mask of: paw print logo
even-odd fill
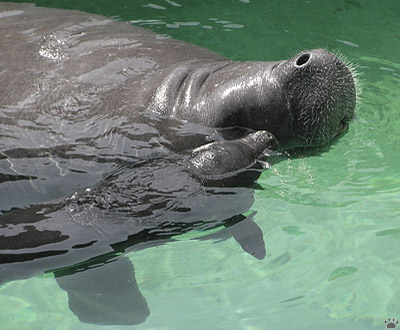
[[[396,329],[396,328],[399,323],[399,321],[394,319],[393,317],[392,319],[392,321],[389,317],[387,321],[386,319],[384,322],[386,326],[387,329]]]

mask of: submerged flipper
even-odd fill
[[[83,322],[107,325],[132,325],[144,322],[150,313],[148,306],[136,283],[133,265],[127,257],[118,257],[100,265],[93,265],[82,270],[75,268],[73,272],[69,269],[55,272],[56,279],[60,287],[68,293],[70,310]]]
[[[259,227],[252,219],[252,217],[250,216],[227,229],[235,240],[238,242],[245,252],[260,260],[264,259],[266,255],[265,243],[264,243],[262,230]]]
[[[228,220],[225,224],[226,229],[218,232],[214,233],[198,238],[196,238],[200,240],[215,239],[220,241],[228,239],[232,237],[239,243],[243,250],[249,254],[257,259],[262,260],[266,255],[266,250],[262,231],[259,227],[253,220],[253,218],[256,212],[254,212],[248,216],[240,215],[234,217]]]

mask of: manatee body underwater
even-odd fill
[[[124,253],[170,242],[177,236],[192,230],[198,231],[221,227],[221,234],[235,238],[247,253],[261,260],[266,254],[261,230],[249,216],[243,216],[252,206],[255,183],[274,150],[326,145],[345,131],[354,114],[356,94],[353,72],[341,59],[323,49],[305,51],[288,60],[273,62],[235,62],[202,48],[156,34],[147,30],[99,16],[80,12],[36,7],[32,5],[0,3],[0,23],[2,34],[0,41],[0,284],[49,272],[53,273],[60,287],[68,292],[70,309],[84,322],[99,324],[137,324],[145,321],[151,312],[136,283],[133,265]]]

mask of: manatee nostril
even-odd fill
[[[298,66],[302,66],[307,63],[310,58],[310,54],[309,53],[305,53],[305,54],[300,55],[296,61],[296,65]]]
[[[338,131],[340,132],[346,129],[348,125],[348,121],[346,119],[342,119],[339,123],[338,127]]]

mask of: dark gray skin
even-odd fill
[[[252,186],[262,172],[262,164],[279,143],[281,149],[325,145],[345,130],[354,113],[356,94],[352,72],[340,59],[323,49],[306,51],[285,62],[235,62],[197,46],[166,38],[128,24],[85,13],[4,3],[0,5],[0,23],[2,30],[0,47],[0,213],[0,283],[53,271],[60,286],[68,292],[70,308],[84,322],[103,324],[136,324],[144,321],[149,314],[149,308],[136,283],[132,265],[122,253],[172,241],[175,236],[193,229],[227,228],[221,235],[235,238],[246,252],[260,260],[266,255],[261,229],[250,218],[241,215],[249,210],[253,202]]]

